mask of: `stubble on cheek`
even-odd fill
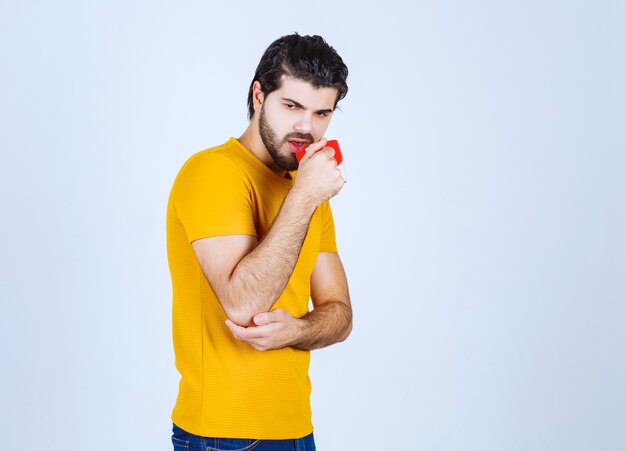
[[[291,171],[297,169],[298,165],[295,155],[290,150],[288,146],[287,139],[279,140],[267,120],[264,109],[261,110],[259,127],[262,140],[275,164],[282,169]],[[282,149],[287,146],[286,150]]]

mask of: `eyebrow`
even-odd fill
[[[283,97],[282,96],[282,100],[293,103],[295,105],[300,108],[305,109],[305,107],[303,105],[296,101],[295,100]],[[315,111],[315,113],[319,114],[322,113],[331,113],[335,110],[331,109],[323,109]]]

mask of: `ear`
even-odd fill
[[[262,106],[264,99],[264,95],[262,91],[261,90],[261,85],[259,81],[257,80],[258,81],[254,81],[252,88],[253,91],[252,96],[253,101],[253,105],[255,112],[260,110]]]

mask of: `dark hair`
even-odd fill
[[[334,106],[347,95],[348,88],[346,81],[348,74],[348,68],[333,47],[329,46],[321,36],[302,36],[295,34],[283,36],[275,41],[267,48],[258,65],[248,93],[248,119],[252,119],[254,112],[252,97],[254,81],[260,81],[261,89],[265,96],[280,88],[281,78],[283,74],[311,83],[315,88],[330,87],[338,89],[338,95]]]

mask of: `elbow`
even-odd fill
[[[253,318],[258,314],[267,310],[265,306],[269,303],[257,293],[247,287],[240,282],[232,281],[222,291],[222,296],[218,298],[227,317],[234,323],[244,327],[249,327],[255,325]]]
[[[339,342],[343,342],[344,341],[348,338],[352,331],[352,319],[350,319],[349,323],[348,323],[340,337]]]
[[[255,326],[253,319],[258,313],[262,311],[255,311],[253,307],[251,307],[255,304],[245,305],[241,305],[241,303],[229,302],[223,303],[222,301],[222,306],[225,313],[228,318],[229,319],[236,324],[245,327]]]
[[[353,328],[353,314],[352,309],[350,305],[348,305],[347,325],[344,332],[344,336],[342,341],[346,340],[351,333]]]
[[[227,316],[232,322],[236,324],[244,327],[248,327],[254,325],[253,321],[254,315],[247,311],[243,309],[229,308],[225,308],[224,310]]]
[[[247,327],[254,325],[253,318],[258,312],[253,312],[252,303],[247,303],[247,305],[242,302],[241,297],[227,291],[223,290],[219,296],[216,292],[216,297],[228,319],[239,326]]]
[[[353,327],[352,318],[349,323],[345,333],[345,337],[344,340],[347,339],[350,334],[351,334]]]

